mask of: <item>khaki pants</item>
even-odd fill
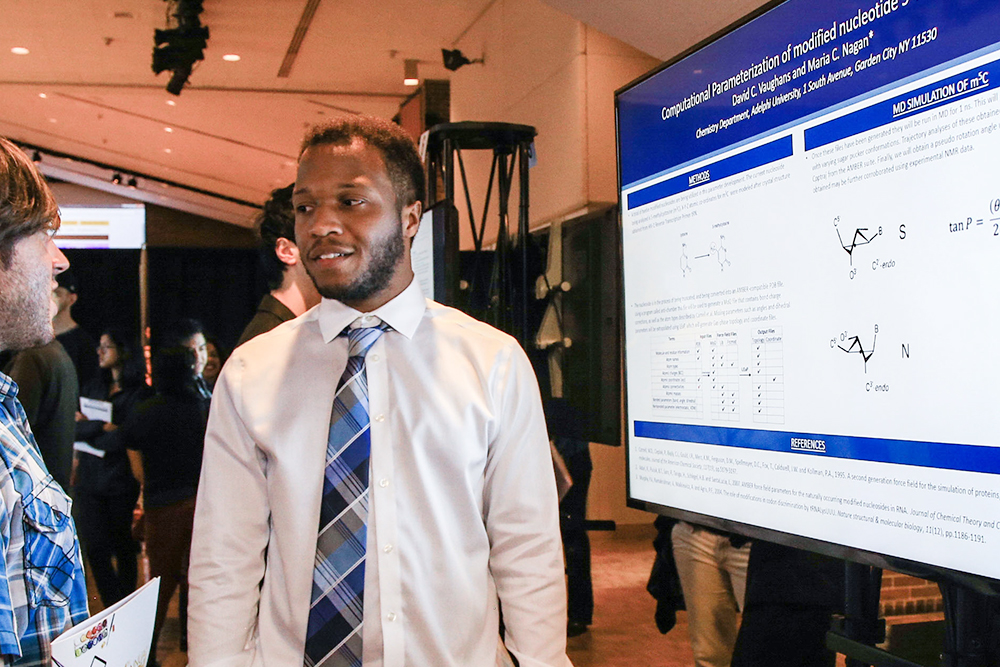
[[[743,606],[746,586],[746,577],[750,546],[749,542],[736,550],[728,538],[680,521],[672,530],[673,551],[683,591],[692,647],[697,667],[729,667],[738,631],[738,615]]]

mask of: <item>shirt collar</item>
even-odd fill
[[[1,372],[0,373],[0,398],[4,398],[8,397],[12,398],[16,398],[18,391],[18,387],[12,378]]]
[[[336,300],[323,298],[318,309],[318,318],[324,342],[329,343],[358,318],[364,315],[374,315],[408,339],[413,337],[426,309],[426,301],[417,280],[413,279],[407,288],[395,297],[370,313],[363,313]]]

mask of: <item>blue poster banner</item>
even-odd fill
[[[723,159],[695,170],[628,194],[628,208],[633,209],[669,196],[751,170],[791,156],[793,152],[793,143],[790,135],[785,137]]]
[[[636,421],[633,434],[637,437],[726,446],[738,448],[797,453],[807,455],[995,474],[1000,473],[1000,447],[844,436],[825,434],[788,432]]]
[[[986,65],[972,69],[932,84],[813,127],[804,132],[806,150],[812,150],[885,125],[905,117],[933,110],[961,98],[965,98],[996,89],[996,83],[991,83],[991,73],[995,72],[1000,61],[995,61]]]
[[[959,60],[997,43],[1000,32],[1000,4],[994,0],[964,0],[948,8],[916,0],[829,0],[825,2],[789,0],[660,72],[617,94],[620,175],[622,187],[629,187],[683,165],[905,79]]]

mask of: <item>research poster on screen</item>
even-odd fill
[[[1000,564],[990,557],[1000,546],[1000,437],[994,416],[1000,395],[1000,198],[1000,44],[985,26],[1000,24],[1000,7],[975,2],[970,15],[951,17],[944,3],[903,1],[875,3],[787,3],[619,95],[619,108],[630,496],[636,499],[1000,579]]]

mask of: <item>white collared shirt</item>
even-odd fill
[[[371,424],[370,502],[363,639],[365,667],[480,667],[494,664],[498,638],[498,599],[502,602],[508,647],[523,667],[565,667],[565,590],[555,482],[536,380],[525,354],[512,338],[453,309],[425,300],[415,280],[402,294],[368,315],[331,300],[236,349],[217,382],[208,428],[191,557],[190,658],[192,667],[301,664],[315,554],[326,440],[335,385],[347,361],[347,340],[337,335],[360,317],[364,326],[384,321],[392,327],[371,347],[366,358]]]

